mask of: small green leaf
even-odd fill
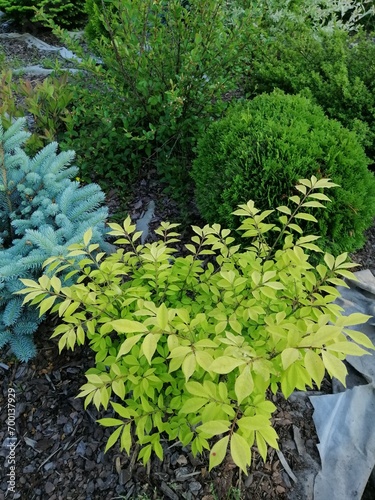
[[[227,374],[233,371],[239,366],[246,364],[246,362],[242,360],[237,359],[227,356],[222,356],[215,359],[208,370],[218,374]]]
[[[241,374],[236,378],[235,385],[235,393],[237,397],[238,403],[241,404],[243,400],[247,398],[253,391],[254,387],[254,383],[252,375],[249,366],[245,366]]]
[[[188,381],[189,379],[193,374],[196,368],[196,359],[194,354],[190,352],[185,358],[182,364],[182,371],[185,376],[185,380]]]
[[[285,370],[292,364],[297,360],[300,358],[300,353],[298,349],[292,348],[286,348],[281,354],[281,358],[283,365],[284,370]]]
[[[229,429],[231,422],[224,420],[213,420],[200,425],[197,429],[200,432],[202,432],[206,434],[210,437],[214,436],[215,435],[222,434],[226,433]]]
[[[361,332],[350,329],[346,329],[348,330],[344,330],[345,334],[348,336],[355,342],[362,345],[367,348],[371,349],[375,349],[374,345],[368,336]]]
[[[185,383],[185,387],[188,392],[193,395],[198,396],[200,397],[205,391],[204,387],[199,383],[195,381],[190,381]]]
[[[363,314],[364,313],[353,313],[347,316],[342,316],[337,319],[335,324],[340,327],[344,326],[344,327],[357,325],[366,323],[368,320],[372,318],[372,316]]]
[[[251,449],[247,441],[242,436],[235,432],[231,435],[230,447],[231,455],[234,462],[246,475],[247,473],[247,468],[251,463]]]
[[[87,247],[89,243],[92,238],[93,234],[93,232],[91,228],[89,228],[84,234],[84,235],[83,239],[85,247]]]
[[[318,222],[316,218],[310,214],[304,213],[303,212],[295,214],[295,218],[309,221],[314,222]]]
[[[264,428],[269,426],[269,419],[267,416],[259,415],[254,415],[256,416],[247,417],[243,417],[238,420],[237,423],[240,429],[244,429],[246,431],[256,431]]]
[[[324,205],[318,201],[307,201],[301,205],[301,207],[305,207],[320,208],[325,208],[325,205]]]
[[[263,428],[258,431],[257,430],[257,435],[261,434],[265,441],[271,446],[275,449],[279,449],[278,442],[278,436],[274,428],[270,425],[267,427]]]
[[[158,308],[156,315],[157,321],[157,323],[161,330],[165,330],[167,326],[168,322],[168,310],[164,303]]]
[[[51,309],[57,297],[55,296],[50,296],[42,301],[39,305],[39,313],[41,317],[46,311],[47,311]]]
[[[148,331],[147,327],[143,324],[137,321],[130,320],[124,319],[117,319],[119,320],[114,320],[109,323],[116,332],[123,333],[129,333],[146,332]]]
[[[229,436],[225,436],[216,443],[215,444],[212,448],[210,452],[209,463],[209,472],[214,467],[222,463],[226,455],[229,440]]]
[[[289,199],[296,204],[299,205],[301,201],[299,196],[296,195],[289,198]]]
[[[333,355],[326,351],[323,351],[322,356],[324,365],[331,377],[335,377],[346,387],[346,380],[347,370],[343,362]]]
[[[143,334],[139,334],[128,338],[122,343],[117,354],[117,359],[118,359],[128,353],[132,348],[143,336]]]
[[[96,421],[97,422],[101,425],[105,427],[108,427],[122,425],[125,423],[122,420],[113,418],[103,418]]]
[[[131,426],[132,425],[128,424],[123,426],[123,430],[121,435],[120,446],[120,450],[124,449],[129,456],[132,444],[131,430]]]
[[[338,342],[334,344],[327,345],[326,348],[327,350],[342,353],[348,355],[356,356],[360,356],[365,355],[370,353],[358,346],[356,343],[347,341],[342,341],[344,342]]]
[[[126,394],[124,381],[120,379],[114,379],[112,383],[112,389],[114,393],[122,399],[124,399]]]
[[[143,341],[142,346],[142,351],[148,362],[151,366],[152,360],[152,358],[156,350],[158,342],[161,336],[162,335],[158,334],[148,333],[150,334],[146,335]]]
[[[324,260],[327,265],[328,269],[333,270],[335,265],[335,258],[330,254],[326,253],[324,256]]]
[[[105,452],[106,452],[115,444],[119,437],[122,430],[122,426],[120,425],[110,436],[108,440],[105,448]]]
[[[183,414],[195,413],[203,406],[208,402],[208,398],[200,397],[195,397],[189,399],[185,402],[180,410],[180,413]]]
[[[259,430],[257,433],[256,431],[256,442],[259,454],[260,454],[264,462],[266,462],[267,456],[267,445],[265,441],[265,440]]]
[[[308,350],[304,358],[304,363],[307,370],[309,374],[312,378],[318,387],[319,388],[321,384],[324,377],[325,372],[325,368],[322,360],[320,356],[312,350]]]

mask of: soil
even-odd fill
[[[14,360],[6,350],[0,351],[0,408],[0,500],[5,498],[37,500],[168,499],[172,500],[187,499],[211,500],[242,499],[308,499],[302,483],[306,471],[318,471],[320,462],[317,446],[317,440],[308,393],[297,393],[287,401],[281,395],[271,396],[277,407],[272,421],[279,436],[280,452],[269,450],[265,464],[255,450],[248,476],[241,475],[228,456],[222,465],[209,472],[207,454],[194,458],[188,448],[178,443],[163,443],[165,457],[162,462],[154,457],[146,468],[136,460],[137,448],[128,456],[116,446],[104,453],[105,444],[111,431],[96,423],[97,419],[108,416],[108,412],[99,412],[91,405],[85,410],[82,399],[75,398],[85,381],[84,373],[94,365],[93,353],[86,347],[77,348],[74,352],[65,350],[59,355],[56,339],[50,339],[54,323],[44,323],[36,336],[38,356],[28,363],[21,363]],[[134,219],[139,218],[151,199],[157,201],[153,226],[162,220],[175,221],[178,216],[177,206],[163,193],[163,187],[149,171],[148,176],[140,180],[134,188],[134,194],[126,209]],[[15,390],[15,492],[6,493],[13,470],[9,467],[9,437],[7,420],[8,416],[9,388]],[[0,39],[0,44],[8,61],[14,59],[29,64],[39,61],[37,54],[24,43]],[[375,273],[375,231],[373,227],[367,234],[367,245],[352,258]],[[119,209],[119,198],[115,191],[108,193],[107,201],[112,214]],[[331,393],[331,383],[325,379],[321,393]],[[3,31],[16,31],[15,26],[0,22]],[[53,44],[53,37],[42,33],[38,37]]]

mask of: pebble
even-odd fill
[[[34,473],[36,469],[34,465],[31,464],[24,467],[22,472],[25,474]]]
[[[106,486],[104,482],[101,478],[98,478],[96,482],[96,486],[102,491],[106,489]]]
[[[52,493],[53,490],[54,492],[55,486],[50,481],[46,481],[48,482],[45,485],[45,492],[48,494]]]
[[[123,485],[130,481],[132,477],[131,471],[128,469],[122,469],[119,475],[119,481],[120,485]]]
[[[68,422],[64,425],[63,430],[63,432],[67,435],[71,434],[73,431],[73,427],[71,423],[69,422]]]
[[[86,450],[87,445],[86,444],[84,441],[80,441],[77,446],[76,451],[77,454],[80,455],[85,456]]]
[[[95,484],[93,480],[91,480],[87,485],[86,489],[86,493],[88,493],[89,494],[94,492],[95,488]]]
[[[189,468],[187,467],[180,467],[175,470],[175,474],[176,478],[178,478],[182,476],[188,475],[190,472]]]
[[[96,465],[97,464],[93,461],[89,460],[87,460],[85,464],[85,469],[86,471],[90,471],[94,469],[95,469]]]
[[[190,483],[189,481],[189,486],[188,486],[190,491],[195,495],[197,495],[200,490],[202,489],[202,485],[199,482],[195,481],[191,481]]]

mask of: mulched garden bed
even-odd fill
[[[312,418],[312,406],[307,397],[300,394],[286,402],[281,395],[270,396],[278,408],[272,421],[280,439],[280,454],[270,449],[265,465],[254,448],[253,460],[248,476],[239,475],[238,470],[228,456],[222,465],[208,472],[208,456],[193,457],[188,447],[184,448],[178,443],[163,442],[165,458],[162,462],[154,457],[146,468],[136,460],[137,449],[133,449],[129,457],[115,445],[104,455],[104,449],[111,430],[102,427],[95,422],[110,412],[97,412],[92,404],[85,411],[82,399],[76,399],[80,386],[87,382],[83,374],[94,365],[93,353],[85,346],[58,354],[57,340],[50,338],[54,324],[43,324],[36,336],[38,356],[28,363],[18,363],[4,350],[0,352],[0,498],[39,500],[166,499],[174,500],[287,499],[306,500],[300,473],[307,468],[319,467],[316,433]],[[134,220],[140,218],[152,199],[156,204],[155,216],[151,225],[153,229],[161,220],[178,221],[179,217],[175,203],[162,193],[163,186],[157,181],[155,172],[149,172],[147,177],[138,181],[133,188],[134,194],[130,202],[123,209],[129,212]],[[9,438],[7,420],[8,387],[14,388],[16,402],[15,425],[17,441],[15,451],[16,493],[6,493],[9,470],[7,463]],[[37,54],[24,43],[0,40],[7,56],[26,64],[36,62]],[[369,232],[366,247],[353,258],[368,268],[375,270],[375,231],[373,227]],[[107,203],[112,215],[118,211],[120,203],[118,194],[114,191],[107,194]],[[331,392],[331,382],[325,381],[322,390],[325,394]],[[290,469],[284,466],[280,460],[285,460]],[[295,474],[299,480],[296,484],[293,479]]]

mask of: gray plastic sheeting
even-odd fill
[[[375,355],[358,357],[348,356],[346,361],[364,377],[363,384],[336,394],[309,397],[315,410],[313,416],[320,444],[318,445],[322,466],[315,479],[314,488],[314,500],[353,500],[361,498],[375,464]],[[356,312],[373,315],[375,311],[375,278],[370,271],[366,270],[355,273],[360,282],[350,282],[350,289],[338,287],[342,297],[336,302],[343,307],[346,315]],[[375,344],[375,321],[370,319],[368,323],[353,328],[367,334]],[[350,374],[346,379],[349,387],[353,385]]]

